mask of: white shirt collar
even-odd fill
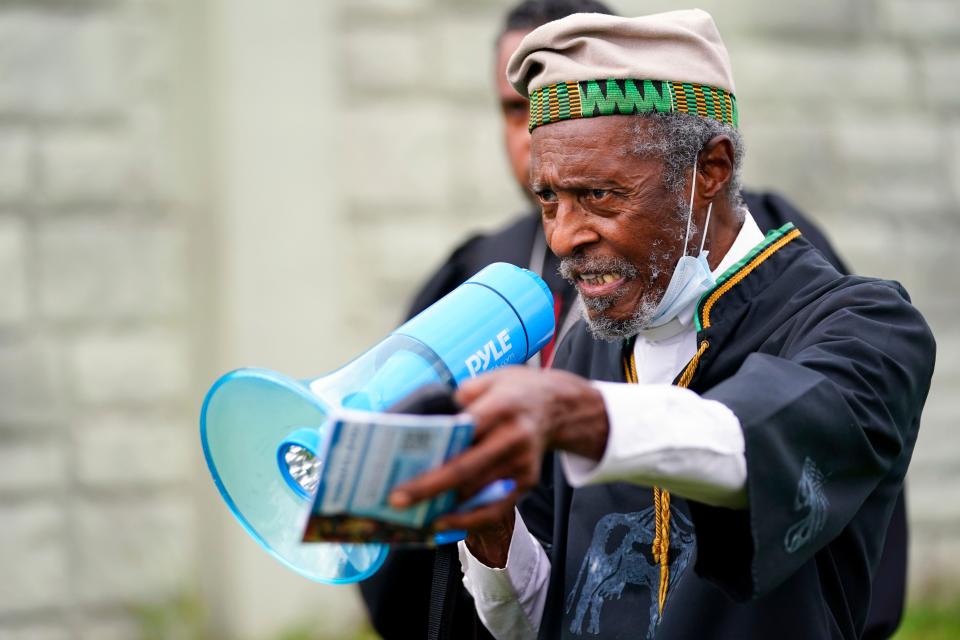
[[[745,217],[741,228],[734,242],[717,267],[712,273],[715,279],[722,275],[725,271],[748,255],[752,249],[762,242],[765,236],[759,228],[749,211],[745,211]]]
[[[733,244],[724,256],[716,269],[711,272],[715,279],[749,254],[749,252],[763,240],[764,236],[749,211],[745,211],[744,221]],[[675,336],[688,330],[692,325],[696,309],[697,302],[693,302],[675,318],[669,322],[656,328],[640,330],[637,336],[647,341],[654,342],[664,340]]]

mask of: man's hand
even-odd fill
[[[512,532],[512,508],[518,496],[532,488],[539,480],[542,457],[547,449],[562,449],[599,461],[606,446],[608,423],[602,396],[587,380],[566,372],[554,370],[541,371],[525,367],[507,367],[465,382],[457,392],[456,398],[476,422],[473,446],[442,466],[397,487],[391,494],[390,503],[394,508],[404,508],[449,490],[456,490],[461,500],[469,498],[493,480],[510,478],[516,482],[516,489],[507,499],[461,514],[449,514],[434,523],[440,529],[462,529],[479,532],[499,532],[496,537],[502,539],[507,525]],[[471,538],[471,549],[480,541]]]

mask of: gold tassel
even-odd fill
[[[660,565],[660,573],[658,597],[658,614],[662,616],[669,585],[669,559],[670,537],[670,493],[654,486],[655,535],[652,545],[652,553],[654,561]]]
[[[658,597],[658,615],[662,617],[669,586],[670,517],[670,493],[655,486],[653,490],[655,521],[655,533],[652,545],[652,555],[655,562],[660,565],[660,571]],[[704,340],[700,344],[697,352],[685,368],[678,382],[678,386],[687,387],[691,382],[700,359],[709,346],[709,342]],[[624,358],[625,377],[628,383],[638,383],[638,376],[636,370],[635,359],[631,348],[629,356]]]

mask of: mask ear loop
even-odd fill
[[[708,205],[708,209],[705,222],[704,230],[698,255],[702,254],[705,245],[705,241],[707,236],[707,232],[709,225],[713,202],[711,201]]]
[[[682,255],[686,256],[691,227],[693,207],[694,197],[697,175],[697,156],[695,156],[692,172],[690,201],[689,203],[688,220],[683,251]]]

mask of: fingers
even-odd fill
[[[544,409],[536,401],[543,401],[536,392],[542,384],[532,371],[522,367],[509,367],[462,383],[455,398],[475,420],[474,443],[470,448],[443,465],[396,487],[389,497],[391,507],[402,509],[456,488],[461,499],[468,498],[492,481],[503,478],[515,479],[518,493],[524,492],[538,482],[545,438],[540,425]]]
[[[496,371],[470,379],[462,383],[455,393],[455,399],[464,407],[468,406],[489,389],[494,383],[496,379]]]
[[[447,463],[435,469],[429,471],[409,481],[394,487],[389,496],[389,505],[395,509],[405,509],[417,503],[435,496],[457,487],[459,483],[461,462],[458,456]]]
[[[474,442],[479,443],[501,423],[510,418],[517,408],[504,397],[504,392],[492,388],[488,392],[478,397],[472,404],[465,406],[466,410],[474,420]]]
[[[437,519],[434,523],[435,530],[458,530],[477,531],[501,524],[513,509],[519,497],[518,491],[513,491],[505,498],[496,502],[485,505],[466,513],[452,513]]]
[[[390,505],[395,508],[402,509],[452,489],[463,488],[462,495],[468,497],[490,482],[498,478],[494,475],[499,469],[499,464],[510,452],[500,443],[489,440],[468,449],[444,464],[394,488],[390,495]]]
[[[461,499],[469,498],[491,482],[500,479],[514,479],[519,491],[526,491],[538,480],[540,462],[542,454],[527,431],[523,429],[502,429],[439,467],[396,487],[390,494],[390,505],[395,508],[402,509],[452,489],[457,489]]]
[[[475,419],[474,441],[478,442],[503,421],[508,420],[526,407],[531,400],[530,373],[525,367],[509,367],[473,379],[464,384],[456,397],[466,411]]]
[[[541,372],[532,370],[522,365],[514,365],[487,372],[477,377],[463,382],[455,393],[456,398],[462,406],[466,407],[491,390],[502,386],[513,387],[531,383]]]

